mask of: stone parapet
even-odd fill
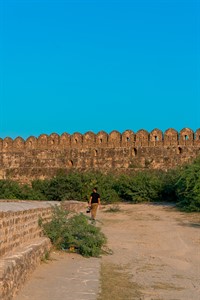
[[[50,250],[51,244],[49,239],[44,237],[33,240],[31,244],[20,248],[15,253],[11,254],[0,259],[0,300],[11,300],[15,296],[29,276],[30,274],[37,266],[45,256]]]
[[[40,217],[44,223],[50,221],[52,217],[52,208],[56,205],[61,205],[61,202],[53,201],[54,202],[42,201],[26,201],[0,200],[0,300],[11,300],[21,287],[29,275],[37,266],[41,261],[42,258],[50,251],[51,243],[49,239],[43,236],[42,231],[38,223]],[[86,203],[75,201],[64,201],[62,204],[63,208],[71,212],[84,212],[86,207]]]
[[[36,202],[20,201],[22,202],[0,202],[0,257],[9,253],[10,253],[23,244],[33,240],[42,236],[42,229],[38,225],[38,221],[40,217],[46,222],[51,219],[52,213],[52,204],[48,204],[47,202],[40,203]]]

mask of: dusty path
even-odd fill
[[[124,205],[120,206],[121,210],[117,213],[102,212],[100,213],[103,231],[107,234],[109,247],[115,252],[112,256],[103,256],[102,263],[107,264],[120,265],[132,275],[131,280],[140,291],[141,295],[133,299],[158,300],[200,300],[200,216],[196,214],[185,214],[177,211],[169,206],[140,204],[142,205]]]
[[[99,273],[100,263],[98,258],[92,258],[88,259],[76,254],[54,252],[51,255],[51,260],[41,264],[26,283],[24,287],[21,291],[15,298],[15,300],[95,300],[99,287]]]
[[[60,256],[55,253],[55,260],[46,264],[42,264],[34,273],[21,292],[14,300],[71,300],[82,300],[80,299],[91,300],[98,299],[99,279],[100,266],[104,267],[109,266],[106,270],[108,276],[106,280],[109,286],[109,280],[114,278],[114,269],[116,266],[120,268],[122,274],[126,271],[130,276],[130,280],[133,288],[139,290],[132,296],[125,296],[125,287],[120,276],[114,284],[112,290],[108,290],[108,296],[103,296],[102,300],[127,300],[131,299],[140,300],[200,300],[200,215],[194,214],[185,214],[177,211],[170,206],[141,204],[137,205],[125,205],[120,205],[120,211],[114,213],[106,212],[107,207],[98,212],[98,219],[97,226],[101,226],[108,239],[108,245],[113,251],[113,255],[104,256],[100,259],[85,259],[76,255],[63,254]],[[124,277],[126,281],[128,277]]]

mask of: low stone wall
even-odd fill
[[[49,239],[43,236],[42,231],[38,224],[40,216],[45,222],[51,219],[52,215],[52,206],[60,203],[56,202],[50,203],[51,202],[21,201],[10,201],[0,200],[0,300],[8,300],[13,299],[14,295],[16,294],[27,278],[31,271],[33,271],[51,247],[51,243]]]
[[[42,234],[42,229],[38,225],[38,221],[40,217],[45,221],[50,220],[52,213],[52,205],[45,202],[37,203],[39,202],[32,202],[22,201],[20,202],[6,202],[0,203],[0,256],[7,254],[14,250],[18,247],[41,236]]]
[[[30,201],[15,201],[17,202],[0,200],[0,300],[11,300],[24,283],[31,272],[35,269],[42,259],[51,248],[51,243],[49,239],[43,236],[42,231],[38,224],[39,218],[42,218],[43,222],[46,222],[52,218],[52,207],[55,205],[60,205],[60,202]],[[63,208],[73,212],[84,212],[87,204],[76,201],[67,201],[62,203]]]
[[[0,259],[0,300],[11,300],[17,293],[23,285],[26,280],[30,274],[38,265],[43,257],[45,257],[45,254],[50,251],[51,245],[49,238],[39,238],[32,242],[35,244],[28,245],[23,247],[11,255],[5,256]]]

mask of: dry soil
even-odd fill
[[[102,256],[102,265],[101,282],[102,292],[99,298],[103,300],[118,299],[173,300],[200,300],[200,214],[195,213],[191,214],[179,212],[171,204],[139,204],[135,205],[125,204],[118,206],[119,211],[111,213],[108,208],[104,207],[99,211],[99,222],[108,239],[108,247],[113,250],[113,255]],[[132,291],[130,285],[126,287],[118,281],[116,275],[116,282],[110,282],[112,288],[109,289],[109,282],[112,278],[112,273],[116,272],[117,267],[119,276],[122,276],[122,281],[128,281],[132,283]],[[123,295],[128,288],[130,291],[125,298]],[[103,289],[110,291],[104,295]]]

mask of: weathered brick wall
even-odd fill
[[[42,237],[44,238],[39,238],[32,241],[32,243],[25,245],[27,246],[22,245],[21,248],[17,250],[9,255],[1,257],[0,260],[0,300],[11,300],[16,295],[30,275],[32,271],[36,268],[41,261],[42,258],[45,258],[46,253],[50,251],[51,247],[50,239]]]
[[[12,212],[9,211],[5,212],[0,212],[0,257],[13,251],[18,247],[25,244],[25,243],[29,243],[36,238],[41,237],[42,233],[42,229],[38,225],[38,221],[40,216],[44,221],[50,220],[52,215],[52,207],[42,208]]]
[[[37,266],[45,255],[51,248],[51,243],[49,239],[43,236],[42,231],[38,223],[39,218],[42,218],[44,223],[52,219],[52,206],[57,205],[62,205],[63,208],[71,212],[84,212],[86,208],[86,203],[75,201],[58,202],[34,201],[24,201],[0,200],[0,300],[11,300],[20,289],[30,274]]]
[[[55,203],[28,201],[15,201],[17,202],[2,200],[0,202],[0,300],[10,300],[16,294],[30,274],[30,272],[34,270],[41,260],[50,249],[51,247],[51,243],[49,239],[43,236],[42,230],[39,226],[38,221],[41,216],[44,222],[50,220],[52,216],[52,205],[58,205],[59,203],[55,202]]]
[[[89,132],[84,134],[76,133],[70,135],[65,133],[60,136],[54,133],[48,136],[44,133],[38,137],[29,137],[26,141],[19,137],[14,140],[10,138],[0,139],[0,178],[9,178],[23,182],[28,182],[33,179],[38,178],[42,179],[55,175],[57,171],[61,169],[68,170],[95,170],[108,171],[108,170],[125,172],[131,169],[143,168],[162,169],[169,169],[193,159],[200,154],[200,128],[194,132],[190,128],[185,128],[178,132],[173,129],[168,129],[164,133],[158,129],[154,129],[150,133],[145,130],[140,130],[136,133],[130,130],[127,130],[121,134],[117,131],[113,131],[109,134],[103,131],[96,134]]]

